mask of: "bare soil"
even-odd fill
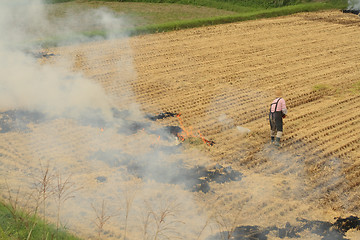
[[[63,208],[64,221],[70,229],[82,236],[92,238],[96,236],[95,215],[91,205],[99,206],[104,198],[111,218],[104,227],[103,239],[122,239],[124,231],[124,199],[134,196],[133,207],[129,217],[128,238],[142,239],[145,223],[139,220],[142,213],[162,211],[157,204],[169,206],[173,213],[169,224],[176,229],[172,233],[164,231],[165,235],[173,234],[186,239],[204,239],[220,232],[232,231],[237,226],[257,226],[261,228],[295,226],[299,225],[299,220],[333,222],[335,217],[359,216],[360,123],[359,118],[360,99],[359,84],[360,69],[358,61],[360,57],[360,20],[358,16],[337,11],[325,11],[313,13],[302,13],[284,17],[244,22],[141,36],[125,39],[92,43],[48,50],[56,56],[42,61],[56,63],[60,57],[70,58],[74,63],[72,68],[101,84],[114,101],[118,110],[134,110],[129,118],[147,122],[143,118],[144,114],[156,115],[163,112],[181,113],[183,125],[197,137],[201,135],[216,143],[212,146],[201,144],[190,144],[180,151],[154,151],[152,146],[175,146],[179,142],[164,140],[146,130],[126,135],[111,127],[100,130],[99,126],[83,125],[68,119],[60,119],[31,124],[30,131],[0,133],[0,172],[15,189],[31,181],[35,171],[39,171],[39,161],[51,161],[51,165],[72,175],[72,180],[84,188]],[[107,153],[117,150],[129,156],[147,155],[146,163],[160,161],[156,168],[167,163],[181,163],[189,167],[200,165],[212,169],[215,164],[243,173],[241,180],[222,183],[209,182],[210,192],[184,190],[180,185],[154,179],[143,180],[129,173],[124,166],[113,165],[101,160],[110,156],[96,157],[95,153]],[[284,121],[284,132],[280,149],[269,144],[270,136],[267,115],[275,88],[282,88],[289,112]],[[169,117],[151,122],[152,126],[180,126],[177,117]],[[308,229],[298,232],[302,239],[320,239],[324,236]],[[279,239],[280,235],[274,230],[267,234],[268,239]],[[348,231],[346,237],[352,239],[359,237],[357,231]]]

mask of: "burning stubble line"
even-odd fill
[[[212,146],[216,143],[214,141],[208,140],[201,134],[200,130],[198,130],[196,135],[194,134],[193,133],[193,129],[191,126],[186,128],[181,117],[181,114],[177,114],[176,116],[178,119],[181,130],[182,128],[183,133],[178,133],[177,136],[180,141],[184,142],[186,139],[197,138],[201,139],[205,145]]]

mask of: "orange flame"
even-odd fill
[[[186,138],[189,137],[201,138],[204,143],[210,146],[211,146],[215,143],[212,141],[210,141],[204,138],[200,132],[201,131],[198,131],[198,135],[196,137],[193,133],[193,129],[190,125],[189,129],[185,128],[184,124],[180,116],[182,114],[178,114],[177,117],[178,118],[180,127],[184,133],[185,134],[177,134],[178,139],[181,141],[185,141]]]
[[[215,142],[207,140],[208,139],[204,139],[206,138],[202,136],[199,130],[198,132],[199,136],[203,141],[204,143],[210,146],[214,145],[215,143]]]
[[[180,115],[179,113],[176,117],[178,118],[180,126],[183,131],[186,135],[186,137],[187,137],[191,136],[189,131],[186,130],[188,129],[186,129],[180,116]]]

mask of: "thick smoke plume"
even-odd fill
[[[149,120],[144,125],[145,117],[136,102],[129,102],[130,91],[119,97],[112,87],[125,86],[136,76],[132,62],[131,50],[126,49],[115,65],[119,71],[106,89],[96,81],[85,76],[80,67],[77,72],[73,72],[74,60],[61,56],[56,59],[56,63],[39,63],[43,49],[42,43],[54,39],[58,45],[77,44],[102,39],[106,40],[122,37],[122,41],[114,40],[108,43],[120,42],[122,48],[128,48],[123,29],[130,26],[124,19],[106,9],[78,11],[71,11],[60,17],[54,17],[51,13],[51,7],[38,0],[0,1],[0,120],[3,145],[15,140],[15,145],[10,147],[21,157],[14,159],[2,155],[1,161],[7,161],[14,165],[1,164],[5,169],[0,170],[8,173],[15,169],[20,172],[7,176],[10,185],[21,186],[28,182],[33,186],[28,176],[42,177],[39,164],[48,165],[53,173],[62,171],[67,176],[72,176],[72,181],[80,191],[73,193],[61,215],[60,221],[72,230],[77,229],[79,234],[93,237],[95,215],[93,209],[97,211],[103,201],[107,211],[114,214],[107,226],[110,233],[107,239],[123,239],[123,232],[128,233],[127,239],[139,239],[139,220],[133,216],[148,215],[148,220],[142,224],[150,228],[142,233],[148,236],[158,234],[169,236],[180,235],[184,237],[197,235],[207,219],[201,216],[193,202],[191,193],[183,188],[184,184],[192,185],[188,176],[182,176],[183,164],[192,161],[178,157],[171,159],[171,154],[178,153],[179,149],[173,147],[174,137]],[[95,59],[101,50],[96,49],[90,53],[82,52],[79,56],[85,61]],[[166,220],[174,224],[162,226],[163,222],[158,219],[163,211],[170,213]],[[87,30],[96,30],[103,31],[102,37],[88,37]],[[55,209],[49,199],[48,213]],[[171,226],[172,232],[164,231]],[[169,145],[162,148],[157,148],[163,144]],[[185,224],[184,219],[191,223]]]
[[[69,43],[70,38],[73,43],[90,39],[80,34],[80,30],[74,27],[80,25],[83,29],[90,26],[98,28],[106,32],[106,37],[114,37],[124,25],[122,19],[117,18],[107,10],[88,10],[75,15],[68,14],[63,18],[51,19],[44,4],[39,0],[26,1],[22,0],[15,1],[2,1],[0,11],[0,30],[1,34],[0,45],[0,76],[1,80],[0,95],[0,106],[2,110],[23,108],[34,111],[40,111],[52,115],[71,115],[76,114],[87,108],[101,109],[102,113],[109,116],[110,101],[102,88],[91,80],[85,78],[80,74],[76,74],[67,70],[71,63],[65,62],[61,65],[39,65],[34,55],[39,48],[39,40],[43,41],[52,37],[56,37],[59,44]]]
[[[360,1],[358,0],[348,0],[348,9],[351,10],[359,10],[360,8]]]

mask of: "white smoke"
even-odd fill
[[[351,9],[357,10],[360,9],[360,1],[358,0],[348,0],[348,9],[352,10]]]
[[[94,37],[95,39],[104,38],[109,39],[126,35],[125,29],[131,26],[126,20],[124,16],[118,16],[113,12],[105,8],[91,9],[69,9],[60,16],[52,16],[56,14],[52,10],[52,5],[47,5],[43,4],[42,0],[16,0],[12,1],[2,1],[0,4],[0,30],[7,33],[1,36],[2,46],[6,42],[7,45],[12,44],[23,45],[27,46],[34,45],[40,40],[42,41],[55,38],[58,44],[71,43],[85,41],[89,41],[89,36],[95,31],[104,37]]]
[[[35,60],[21,52],[8,51],[4,50],[0,60],[0,77],[1,81],[0,96],[0,108],[5,110],[12,109],[26,109],[32,111],[37,111],[45,113],[51,116],[68,114],[72,115],[87,107],[91,107],[97,109],[103,109],[108,112],[109,102],[103,89],[93,82],[83,77],[79,74],[69,73],[62,68],[48,65],[43,66],[39,66]]]
[[[123,96],[117,96],[115,89],[120,86],[128,87],[129,83],[136,75],[132,61],[131,50],[125,49],[122,56],[115,60],[117,68],[112,85],[106,89],[96,81],[85,77],[85,73],[73,72],[74,60],[60,56],[54,64],[40,63],[37,55],[42,49],[42,42],[52,39],[59,45],[72,44],[100,39],[110,39],[123,36],[125,27],[129,26],[126,21],[107,9],[88,10],[82,11],[73,10],[58,18],[50,15],[51,6],[37,0],[0,1],[0,112],[19,110],[42,113],[51,119],[40,125],[32,124],[33,128],[26,133],[16,133],[15,142],[19,137],[25,140],[14,150],[25,155],[17,161],[22,163],[20,168],[29,175],[38,174],[35,170],[39,159],[44,163],[49,162],[50,168],[73,174],[73,181],[80,185],[86,185],[86,188],[73,194],[77,198],[73,201],[69,200],[60,221],[68,224],[70,229],[78,229],[80,233],[92,237],[94,233],[92,210],[91,204],[98,205],[104,199],[110,212],[117,212],[124,200],[122,192],[126,184],[126,177],[131,175],[125,163],[132,163],[135,169],[140,169],[144,182],[143,187],[134,200],[133,211],[141,211],[145,201],[153,210],[149,212],[156,215],[161,209],[155,204],[162,201],[173,203],[173,198],[181,202],[182,209],[175,219],[176,233],[187,234],[198,234],[197,230],[203,226],[204,218],[197,213],[197,208],[191,198],[191,193],[180,186],[182,182],[189,183],[190,180],[174,179],[174,175],[178,178],[187,178],[179,173],[183,159],[175,157],[173,162],[169,161],[173,145],[166,146],[165,151],[152,146],[157,144],[161,146],[168,134],[151,125],[153,133],[139,132],[135,131],[128,135],[119,131],[118,125],[105,126],[105,130],[101,132],[102,123],[117,123],[128,120],[129,124],[119,130],[129,130],[133,124],[143,123],[144,117],[137,103],[126,101],[126,109],[117,109],[120,116],[114,116],[114,105],[119,106],[118,100],[132,97],[130,91]],[[114,239],[118,239],[125,219],[112,217],[113,225],[108,225],[114,232]],[[96,49],[90,53],[80,52],[81,57],[91,61],[103,53],[101,49]],[[16,179],[9,177],[10,184],[22,185],[30,180],[24,175],[17,174]],[[128,231],[135,237],[127,239],[140,239],[136,237],[139,223],[135,221]],[[84,119],[94,122],[98,120],[97,125],[74,123],[73,119],[80,120]],[[88,31],[94,30],[102,32],[101,37],[89,37]],[[1,129],[4,139],[14,139],[6,133],[6,129]],[[125,38],[120,43],[128,46]],[[135,214],[131,213],[130,218],[135,219]],[[8,161],[5,156],[0,161]],[[186,225],[182,223],[184,219],[188,221]],[[104,69],[109,64],[104,62]],[[173,185],[168,184],[173,180]],[[6,164],[0,164],[5,168]]]
[[[124,22],[121,18],[117,18],[113,13],[105,9],[87,10],[77,14],[67,13],[64,17],[51,19],[44,4],[39,0],[18,0],[14,1],[1,1],[0,6],[0,49],[1,53],[0,58],[0,109],[4,110],[24,108],[28,110],[44,112],[50,115],[57,115],[78,113],[80,109],[88,108],[101,109],[105,115],[109,116],[110,102],[103,89],[96,83],[83,77],[80,73],[69,72],[69,62],[63,66],[39,65],[34,55],[38,49],[39,41],[55,37],[59,44],[69,43],[70,40],[74,42],[89,40],[86,36],[81,35],[80,29],[75,26],[81,26],[83,30],[91,26],[103,31],[106,38],[117,37],[124,27]]]

